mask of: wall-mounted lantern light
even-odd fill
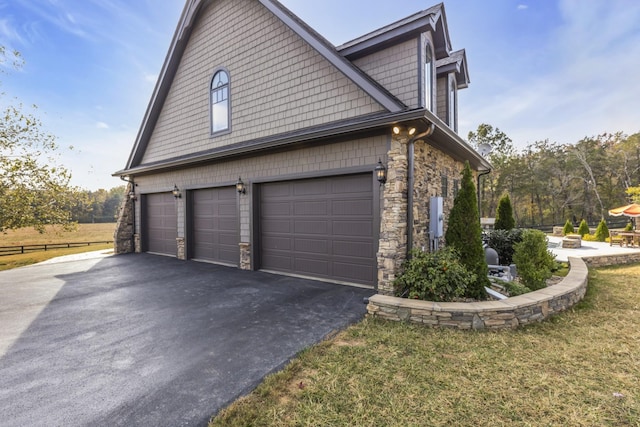
[[[241,177],[239,177],[237,182],[236,183],[236,189],[239,194],[246,194],[246,188],[244,183],[241,179]]]
[[[174,190],[173,188],[172,193],[174,197],[174,198],[179,199],[177,198],[181,198],[181,192],[177,186],[178,185],[174,184]]]
[[[128,194],[129,199],[133,201],[136,201],[137,199],[135,192],[135,191],[131,190]]]
[[[393,133],[397,135],[400,134],[400,133],[402,129],[398,126],[394,126],[392,130],[393,130]]]
[[[379,160],[377,165],[375,168],[376,177],[378,181],[381,185],[386,183],[387,177],[387,171],[385,167],[382,163],[380,159]]]

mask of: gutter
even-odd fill
[[[408,172],[407,170],[408,178],[407,213],[407,247],[406,254],[408,260],[410,257],[410,253],[413,247],[413,224],[414,220],[413,209],[414,198],[413,194],[414,182],[414,175],[415,161],[414,157],[415,145],[415,141],[432,135],[435,129],[435,125],[431,122],[426,131],[416,135],[411,138],[408,143]]]

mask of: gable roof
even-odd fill
[[[367,55],[371,52],[416,36],[424,31],[431,31],[434,36],[434,48],[436,59],[448,57],[451,50],[451,44],[443,2],[436,5],[366,34],[337,47],[338,51],[346,57],[353,59]]]
[[[454,64],[457,73],[461,73],[459,82],[469,82],[464,50],[452,53],[444,7],[442,3],[374,31],[336,48],[324,38],[276,0],[257,0],[276,17],[386,110],[382,112],[329,124],[217,148],[148,164],[141,164],[147,146],[166,100],[195,24],[201,12],[216,0],[187,0],[133,147],[125,168],[114,173],[115,177],[178,168],[185,166],[244,154],[252,151],[284,146],[293,143],[314,141],[355,132],[384,128],[401,123],[424,129],[435,124],[435,130],[429,140],[435,146],[462,160],[469,160],[475,169],[490,169],[491,165],[465,141],[432,112],[423,108],[410,109],[382,86],[350,62],[351,56],[365,55],[369,52],[417,35],[424,31],[433,31],[436,57],[444,67]]]
[[[470,82],[465,50],[463,49],[451,53],[449,57],[441,59],[436,61],[436,66],[437,74],[440,75],[455,72],[456,76],[457,85],[459,89],[466,88]]]
[[[189,0],[185,5],[179,22],[149,104],[146,111],[133,148],[127,163],[126,170],[134,167],[140,163],[177,71],[194,26],[201,11],[215,0]],[[276,0],[257,0],[267,9],[304,40],[355,84],[370,96],[384,108],[391,113],[397,113],[406,110],[406,106],[387,90],[346,59],[336,51],[335,47],[287,9]]]

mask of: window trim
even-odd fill
[[[457,116],[457,84],[454,76],[450,74],[448,79],[447,100],[447,104],[448,122],[449,126],[453,131],[457,133],[458,129]]]
[[[232,113],[231,106],[231,78],[228,69],[224,67],[218,67],[213,71],[211,79],[209,81],[209,131],[210,137],[214,137],[231,133],[231,117]],[[214,131],[213,104],[213,93],[214,95],[213,81],[220,72],[225,73],[227,78],[227,83],[226,83],[228,95],[227,96],[227,127],[216,131]]]
[[[423,87],[422,94],[424,108],[432,112],[435,110],[434,94],[435,88],[434,82],[435,78],[435,55],[430,41],[426,40],[423,52],[424,57],[422,61],[423,77],[422,75]],[[426,62],[429,55],[431,59],[430,62]],[[431,64],[427,73],[427,64]]]

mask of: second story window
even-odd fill
[[[210,94],[211,134],[230,130],[229,90],[229,74],[224,70],[219,70],[214,75],[211,84]]]
[[[424,105],[428,110],[433,111],[433,95],[434,65],[432,49],[430,44],[427,44],[425,51],[424,81],[424,95],[425,99]]]

